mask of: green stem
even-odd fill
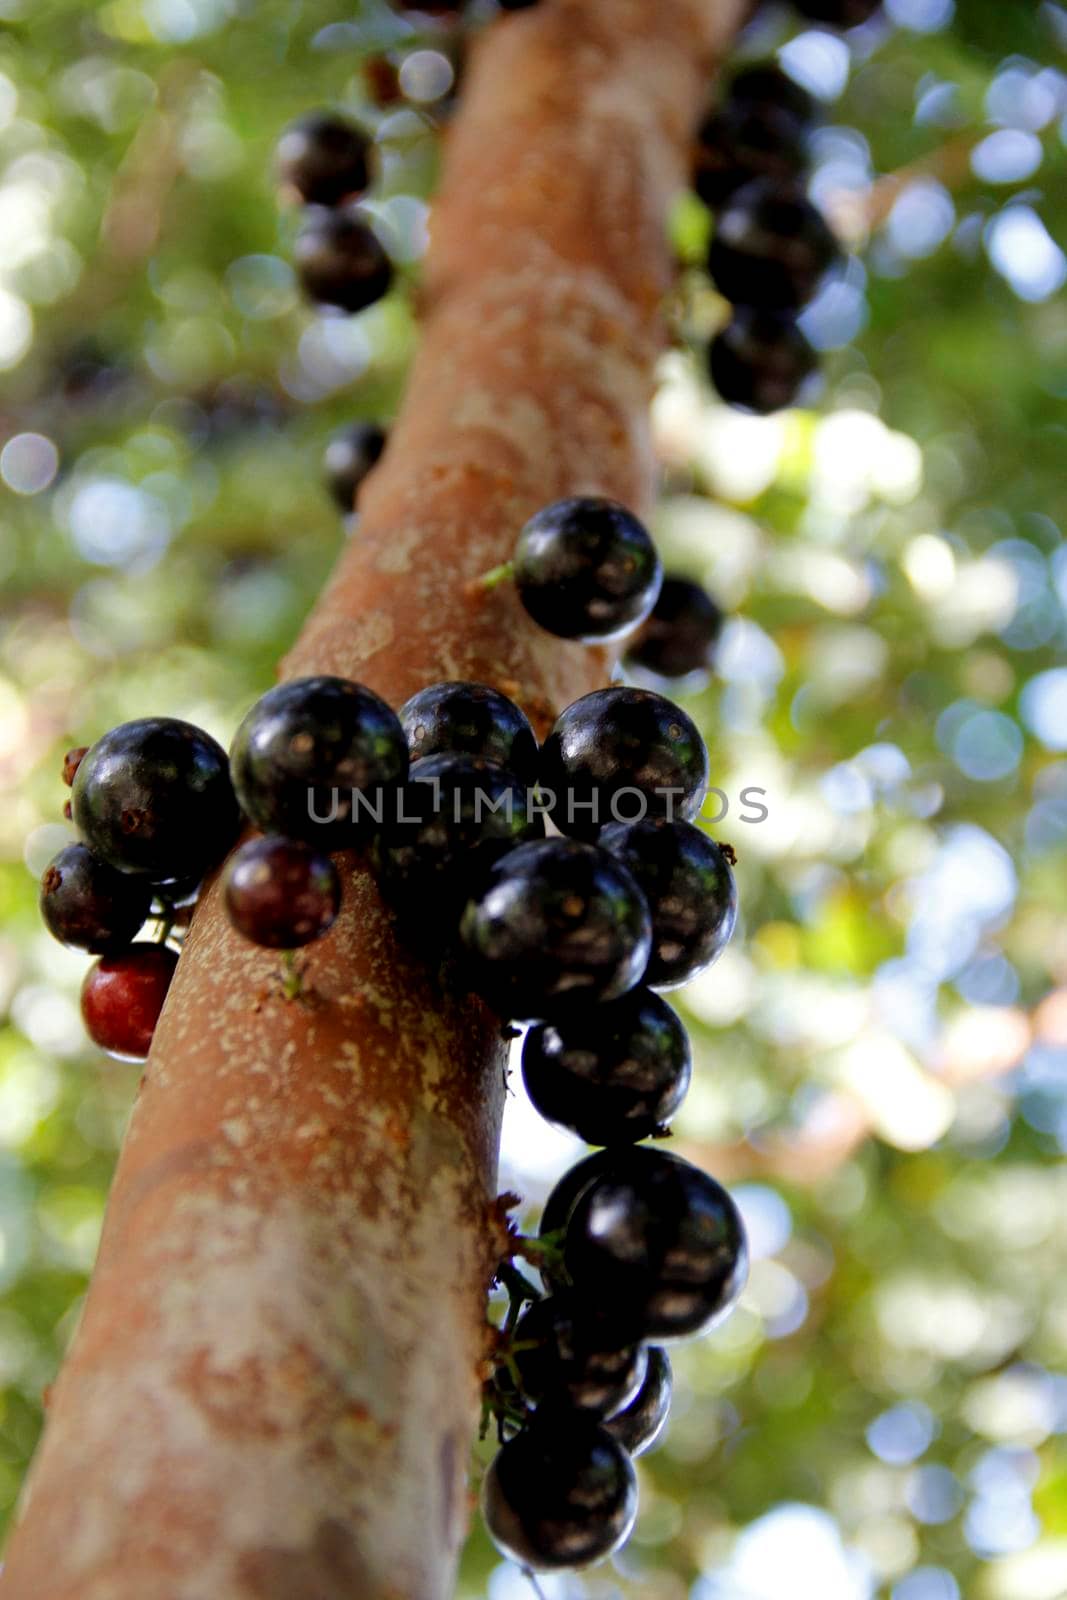
[[[513,561],[507,561],[485,572],[478,581],[479,586],[488,591],[509,580],[513,579],[515,569]]]
[[[283,968],[282,981],[283,994],[287,1001],[293,1001],[298,999],[302,996],[303,990],[302,977],[297,965],[295,952],[287,949],[282,956],[282,964]]]

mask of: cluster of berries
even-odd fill
[[[393,264],[358,202],[369,187],[371,142],[366,133],[349,120],[330,111],[318,111],[297,120],[286,129],[279,142],[276,158],[280,186],[308,208],[293,246],[297,275],[306,294],[317,303],[355,314],[384,297],[393,282]]]

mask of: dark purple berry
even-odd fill
[[[376,302],[387,293],[392,283],[393,271],[389,258],[367,219],[356,210],[346,207],[338,210],[318,209],[309,214],[294,243],[294,258],[299,279],[306,293],[312,300],[355,313]]]
[[[347,514],[354,510],[357,494],[363,482],[382,455],[386,441],[386,435],[382,428],[372,423],[357,422],[339,431],[329,441],[323,459],[323,470],[327,487],[340,509]]]
[[[880,0],[794,0],[802,15],[837,28],[846,29],[858,26],[873,17],[880,7]]]
[[[800,187],[760,178],[746,185],[731,197],[719,215],[709,254],[709,271],[716,286],[726,299],[743,305],[772,310],[798,309],[812,299],[821,281],[838,256],[838,246],[825,220]]]
[[[413,762],[409,778],[389,812],[378,841],[377,852],[384,890],[399,908],[419,918],[432,936],[452,933],[470,891],[472,879],[519,844],[545,836],[543,816],[534,807],[529,789],[505,768],[469,755],[435,754]]]
[[[524,607],[537,623],[547,631],[563,638],[591,641],[615,637],[645,617],[655,601],[662,575],[659,559],[647,528],[623,506],[608,499],[587,497],[560,500],[544,508],[529,520],[519,535],[514,558],[515,582]]]
[[[179,877],[202,878],[228,851],[238,832],[239,816],[224,750],[208,734],[186,722],[167,718],[146,718],[120,725],[103,736],[89,750],[77,770],[72,793],[74,823],[92,851],[120,871],[143,874],[154,881]]]
[[[572,1017],[530,1028],[523,1043],[522,1070],[525,1087],[534,1107],[545,1119],[571,1130],[590,1145],[629,1144],[647,1138],[668,1123],[684,1097],[690,1080],[691,1058],[686,1029],[668,1004],[642,986],[610,1004],[581,1010]]]
[[[623,1543],[632,1528],[637,1508],[637,1486],[633,1467],[623,1448],[595,1420],[564,1411],[540,1414],[501,1448],[486,1474],[482,1494],[483,1514],[489,1534],[502,1553],[533,1572],[584,1567],[609,1555]]]
[[[542,749],[540,785],[552,819],[564,833],[590,838],[607,822],[632,820],[643,815],[689,818],[699,810],[708,783],[708,755],[698,729],[688,715],[669,700],[649,690],[618,686],[589,693],[570,705],[557,720]]]
[[[259,830],[307,840],[330,852],[366,839],[383,822],[408,769],[407,745],[397,716],[385,702],[364,686],[339,677],[317,676],[286,682],[267,692],[249,712],[235,734],[230,757],[233,784],[244,812]]]
[[[649,819],[631,824],[611,824],[602,830],[598,842],[626,865],[645,895],[652,916],[653,946],[644,981],[653,988],[676,988],[712,964],[722,952],[733,931],[737,910],[736,886],[729,861],[718,845],[690,823]]]
[[[90,967],[81,989],[81,1012],[89,1036],[98,1047],[122,1059],[143,1060],[148,1055],[154,1033],[178,960],[176,953],[164,944],[138,943],[119,953],[103,956]]]
[[[250,942],[272,949],[296,949],[317,939],[333,925],[341,904],[341,883],[332,860],[302,840],[270,836],[246,841],[232,856],[226,868],[223,893],[226,910],[232,925]]]
[[[496,864],[462,913],[460,928],[471,986],[504,1016],[520,1020],[556,1018],[575,1006],[616,999],[640,981],[651,948],[648,907],[629,874],[615,859],[597,847],[557,837],[522,845]]]
[[[80,843],[72,843],[59,852],[46,869],[41,881],[40,908],[44,922],[54,937],[61,942],[97,954],[130,944],[148,915],[152,889],[145,878],[117,871]]]
[[[652,613],[627,647],[625,663],[667,680],[684,678],[696,673],[706,673],[711,670],[724,619],[723,613],[712,597],[700,584],[680,576],[667,575]]]
[[[500,764],[524,783],[532,785],[538,778],[538,743],[528,720],[517,705],[495,689],[482,684],[458,681],[437,683],[417,692],[400,709],[398,715],[406,736],[412,761],[439,754],[465,754]]]
[[[545,1202],[539,1227],[540,1236],[556,1233],[565,1228],[578,1197],[601,1173],[610,1169],[619,1152],[617,1148],[600,1150],[586,1157],[567,1170],[557,1182]]]
[[[368,165],[369,139],[363,131],[344,118],[329,112],[315,112],[299,119],[283,132],[277,148],[277,165],[280,182],[296,191],[303,202],[330,207],[366,189],[369,179]]]
[[[729,404],[764,416],[792,405],[805,382],[817,368],[817,356],[795,320],[787,314],[736,307],[730,320],[713,338],[709,352],[709,373],[719,396]]]
[[[615,1338],[610,1324],[578,1306],[570,1292],[563,1290],[533,1303],[521,1316],[514,1332],[515,1361],[521,1380],[523,1394],[534,1406],[563,1407],[603,1418],[628,1406],[637,1395],[646,1374],[645,1348],[639,1343],[625,1344]]]
[[[770,106],[787,114],[802,127],[811,125],[816,120],[817,110],[815,100],[800,84],[773,62],[763,61],[741,69],[730,81],[727,97],[727,104],[739,106]]]
[[[767,103],[726,104],[706,117],[698,131],[694,162],[693,189],[713,211],[722,206],[736,190],[757,177],[788,181],[798,178],[807,166],[802,128],[790,113]]]
[[[741,1218],[730,1196],[712,1177],[680,1158],[644,1145],[610,1153],[612,1159],[575,1200],[567,1225],[563,1258],[578,1300],[615,1321],[619,1337],[662,1339],[687,1337],[703,1331],[727,1313],[741,1292],[747,1273],[747,1251]]]
[[[672,1395],[672,1372],[667,1352],[659,1346],[648,1346],[645,1378],[635,1398],[623,1409],[611,1416],[604,1424],[608,1432],[618,1441],[631,1457],[636,1457],[651,1449],[659,1437],[668,1418]]]

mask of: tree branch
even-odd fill
[[[285,1003],[272,985],[276,962],[229,930],[212,889],[195,916],[120,1159],[84,1319],[52,1396],[50,1416],[4,1576],[5,1600],[429,1600],[448,1594],[467,1521],[466,1462],[476,1418],[485,1290],[499,1243],[491,1220],[505,1047],[488,1010],[427,974],[400,944],[368,878],[346,866],[346,907],[334,931],[308,954],[309,1003]],[[536,507],[565,493],[602,491],[646,507],[654,481],[646,420],[652,367],[662,341],[660,306],[671,273],[664,226],[712,65],[739,21],[743,0],[547,0],[493,25],[475,50],[449,147],[425,279],[425,331],[405,404],[383,462],[363,492],[361,526],[283,669],[288,676],[323,670],[361,679],[397,704],[417,687],[445,677],[478,677],[513,693],[543,730],[559,706],[605,680],[609,654],[551,640],[526,620],[509,585],[474,598],[468,580],[509,556],[518,527]]]

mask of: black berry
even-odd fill
[[[359,422],[341,430],[329,440],[323,459],[323,471],[327,486],[337,505],[347,514],[354,511],[358,490],[381,456],[386,442],[385,431],[375,424]]]
[[[741,1218],[730,1196],[713,1178],[680,1158],[642,1145],[617,1152],[575,1201],[566,1226],[564,1260],[577,1297],[605,1317],[615,1318],[618,1335],[649,1339],[679,1338],[699,1333],[727,1313],[742,1289],[747,1272],[747,1251]]]
[[[241,934],[255,944],[274,949],[292,949],[308,944],[325,933],[335,921],[341,902],[341,883],[331,858],[301,840],[270,836],[246,841],[230,859],[225,873],[224,900],[229,920]]]
[[[817,356],[795,320],[787,314],[736,307],[730,320],[713,338],[709,352],[709,373],[719,396],[727,403],[764,416],[792,405],[803,385],[817,367]]]
[[[178,959],[176,953],[164,944],[136,943],[120,953],[103,956],[90,967],[81,989],[81,1012],[89,1036],[99,1048],[124,1059],[143,1060],[148,1054],[154,1033]]]
[[[482,1508],[488,1531],[501,1552],[531,1571],[583,1567],[606,1557],[621,1545],[632,1528],[637,1506],[637,1485],[633,1467],[623,1448],[596,1421],[565,1411],[537,1416],[519,1434],[504,1445],[489,1468],[483,1484]]]
[[[631,1457],[641,1455],[655,1444],[668,1418],[672,1395],[672,1372],[667,1352],[659,1346],[648,1346],[645,1378],[636,1396],[628,1405],[605,1422],[606,1429],[623,1447]]]
[[[798,11],[811,19],[844,29],[855,27],[869,20],[880,9],[880,0],[795,0]]]
[[[539,1229],[541,1235],[556,1233],[565,1228],[577,1200],[587,1187],[602,1173],[610,1169],[619,1152],[611,1149],[604,1149],[584,1158],[569,1169],[558,1181],[546,1200],[542,1213]]]
[[[608,1005],[585,1009],[564,1020],[531,1028],[523,1042],[522,1071],[526,1090],[537,1111],[548,1120],[573,1131],[588,1144],[601,1145],[631,1143],[648,1137],[670,1120],[687,1092],[691,1070],[691,1056],[685,1027],[668,1004],[642,986]]]
[[[814,295],[822,278],[837,258],[838,246],[823,217],[798,186],[758,178],[735,193],[720,212],[709,252],[709,270],[716,287],[729,301],[768,310],[788,310],[804,306]]]
[[[706,968],[721,954],[733,931],[737,909],[736,887],[730,864],[718,845],[690,823],[649,819],[631,824],[612,824],[601,831],[599,842],[626,865],[645,895],[652,917],[653,945],[644,981],[654,988],[676,988]]]
[[[618,686],[589,693],[569,706],[559,717],[542,748],[540,783],[553,820],[564,833],[588,838],[607,822],[629,820],[644,815],[690,818],[701,805],[708,781],[708,756],[702,739],[690,716],[667,699],[649,690]]]
[[[807,163],[801,127],[790,113],[767,103],[729,104],[709,115],[699,127],[694,164],[693,188],[710,208],[718,210],[733,193],[749,181],[761,177],[787,181],[800,177]]]
[[[368,185],[368,161],[369,141],[365,133],[346,119],[328,112],[316,112],[299,119],[285,130],[278,144],[277,164],[280,181],[294,190],[304,202],[332,207],[345,198],[362,192]]]
[[[391,708],[367,687],[330,675],[293,680],[268,691],[249,712],[235,734],[230,757],[233,784],[245,812],[258,829],[306,839],[326,850],[339,849],[368,837],[387,815],[397,787],[407,776],[408,754],[402,728]]]
[[[684,577],[667,575],[652,612],[627,648],[626,662],[664,679],[682,679],[694,673],[707,673],[713,665],[716,646],[722,630],[724,615],[717,603],[701,585]]]
[[[378,859],[386,892],[398,906],[416,915],[433,935],[452,932],[475,877],[520,843],[545,836],[543,817],[533,806],[529,789],[504,768],[470,755],[436,754],[413,762],[409,778],[384,824],[378,843]]]
[[[390,260],[368,221],[357,211],[346,208],[337,210],[318,209],[310,213],[294,244],[294,256],[297,272],[304,290],[312,300],[355,313],[381,299],[391,286],[393,271]]]
[[[117,871],[80,843],[72,843],[58,853],[46,869],[41,879],[40,908],[44,922],[56,940],[97,954],[130,944],[148,915],[152,890],[146,879]]]
[[[477,895],[466,903],[460,926],[471,985],[502,1014],[513,1019],[551,1019],[579,1004],[616,999],[640,981],[650,950],[650,923],[647,905],[629,874],[612,856],[596,847],[557,837],[523,845],[494,865]]]
[[[769,105],[791,116],[795,122],[803,127],[812,125],[816,118],[816,103],[812,96],[795,80],[774,63],[763,61],[742,69],[731,79],[726,103],[740,106]]]
[[[645,617],[654,602],[662,576],[656,549],[645,526],[624,507],[609,499],[587,498],[564,499],[546,507],[528,521],[519,536],[514,558],[515,582],[524,607],[541,627],[560,637],[590,641],[615,637]]]
[[[201,878],[222,859],[237,835],[239,817],[224,750],[209,735],[187,722],[164,718],[149,718],[121,724],[94,743],[79,765],[71,794],[75,825],[92,851],[117,869],[159,880],[182,877]]]
[[[526,784],[535,784],[538,774],[538,745],[531,726],[521,709],[499,691],[482,684],[459,681],[438,683],[417,692],[400,709],[398,715],[407,739],[412,761],[435,754],[465,754],[500,764]]]
[[[601,1417],[612,1415],[631,1403],[638,1393],[646,1373],[645,1347],[637,1343],[623,1344],[612,1336],[611,1324],[590,1315],[568,1291],[564,1290],[533,1303],[522,1315],[514,1331],[515,1358],[524,1396],[536,1406],[563,1407]]]

